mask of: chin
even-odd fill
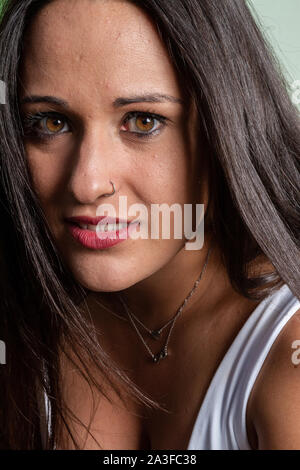
[[[102,272],[96,271],[90,272],[78,270],[72,270],[73,275],[77,282],[86,289],[90,291],[97,292],[115,292],[120,291],[129,287],[137,282],[136,279],[130,279],[129,276],[120,276],[120,273],[116,276],[104,269]]]

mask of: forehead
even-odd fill
[[[142,10],[129,2],[120,0],[55,0],[42,9],[36,16],[26,32],[26,38],[21,70],[22,81],[26,86],[40,88],[47,86],[66,93],[76,86],[94,92],[99,86],[114,90],[122,87],[122,91],[133,90],[138,86],[141,91],[145,85],[160,88],[165,87],[169,91],[180,94],[178,82],[173,65],[150,17]]]

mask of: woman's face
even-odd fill
[[[22,59],[20,97],[22,116],[30,114],[35,116],[30,128],[26,118],[25,147],[34,188],[38,196],[60,253],[78,281],[87,288],[96,291],[113,291],[125,289],[150,276],[168,263],[184,247],[186,240],[173,238],[172,226],[169,239],[151,238],[151,204],[168,204],[205,203],[198,183],[201,178],[201,164],[196,139],[197,116],[193,106],[188,109],[172,64],[152,22],[143,11],[126,1],[57,0],[44,7],[36,17],[27,32],[25,52]],[[93,249],[84,245],[74,238],[66,218],[84,216],[97,217],[101,204],[111,204],[120,218],[144,220],[144,214],[127,215],[119,211],[119,196],[127,196],[127,209],[133,204],[142,204],[148,210],[149,238],[129,239],[105,249]],[[169,99],[158,98],[158,102],[147,102],[145,95],[169,95]],[[32,95],[42,97],[38,102],[21,102]],[[109,197],[103,195],[113,191],[110,181],[114,182],[116,193]],[[62,103],[47,102],[45,97],[54,97]],[[131,97],[141,97],[135,102],[130,102]],[[45,116],[37,113],[53,113]]]

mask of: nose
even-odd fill
[[[85,133],[82,137],[78,147],[72,157],[71,168],[69,174],[68,189],[74,199],[81,204],[92,204],[100,198],[109,194],[114,194],[115,187],[111,183],[111,181],[116,182],[115,161],[112,154],[112,141],[98,128]]]

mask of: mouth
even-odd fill
[[[129,226],[131,222],[127,220],[105,216],[95,217],[81,216],[77,216],[79,217],[75,217],[65,218],[66,222],[74,225],[84,230],[88,230],[90,231],[103,233],[108,232],[116,232],[126,228]]]
[[[139,222],[126,221],[121,219],[103,216],[94,218],[92,217],[81,216],[79,217],[72,217],[65,219],[69,227],[70,232],[74,239],[82,245],[88,248],[95,249],[106,249],[129,238],[131,231]]]
[[[128,227],[129,224],[125,223],[115,224],[102,224],[92,225],[88,224],[76,223],[72,223],[83,230],[87,230],[95,232],[104,232],[102,233],[109,232],[116,232]]]

